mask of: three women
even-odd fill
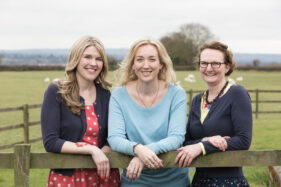
[[[202,77],[208,86],[208,90],[198,95],[193,99],[186,129],[186,98],[185,91],[175,84],[175,74],[172,67],[172,63],[163,45],[157,40],[146,38],[135,42],[121,65],[120,87],[116,88],[111,97],[109,107],[109,125],[108,140],[113,150],[133,156],[129,166],[123,170],[122,179],[122,186],[153,186],[157,185],[166,186],[189,186],[188,168],[164,168],[163,161],[156,155],[178,149],[179,153],[174,162],[179,162],[179,167],[186,167],[201,153],[206,154],[218,151],[249,149],[252,133],[252,115],[250,98],[247,92],[243,87],[229,84],[224,77],[230,75],[235,66],[231,53],[224,44],[217,42],[204,45],[200,51],[199,69]],[[110,84],[106,81],[107,67],[107,62],[103,46],[98,39],[86,36],[80,39],[73,45],[66,68],[66,74],[64,80],[50,85],[45,94],[41,115],[43,139],[46,150],[50,152],[65,153],[91,154],[98,169],[60,170],[50,170],[48,185],[61,183],[73,186],[101,185],[106,186],[120,186],[118,169],[110,169],[109,161],[103,152],[111,150],[107,143],[107,128],[108,106],[110,94],[108,90]],[[233,184],[247,187],[247,182],[240,167],[230,168],[197,168],[193,181],[193,186],[222,185],[228,185]],[[184,147],[180,148],[185,138]]]

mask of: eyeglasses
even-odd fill
[[[216,69],[220,68],[221,64],[225,64],[226,63],[219,62],[215,62],[207,63],[209,62],[200,61],[199,64],[201,68],[207,68],[209,64],[210,64],[212,68]]]

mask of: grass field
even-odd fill
[[[19,106],[23,104],[37,104],[42,102],[44,92],[49,84],[43,81],[47,76],[52,80],[63,76],[65,72],[59,71],[44,71],[42,72],[0,72],[0,108],[13,107]],[[258,119],[254,119],[253,139],[252,143],[251,150],[272,149],[281,149],[281,118],[280,114],[260,114]],[[236,72],[231,75],[232,80],[242,76],[244,80],[236,83],[242,85],[247,89],[281,90],[281,83],[280,85],[281,76],[281,72],[267,72],[243,71],[241,72]],[[177,73],[177,79],[185,90],[193,89],[194,90],[202,90],[206,88],[205,84],[201,79],[199,73],[195,71],[193,72],[181,71]],[[244,167],[244,172],[251,185],[255,187],[268,186],[267,167]],[[39,186],[45,186],[49,170],[47,169],[44,170],[32,169],[30,175],[30,186],[38,187]],[[0,132],[0,145],[11,143],[23,140],[23,133],[21,129]],[[0,113],[0,126],[18,124],[22,122],[22,112],[6,112],[4,113]],[[13,186],[13,170],[7,170],[0,169],[0,186],[11,187]],[[281,103],[272,103],[270,104],[261,104],[260,106],[261,110],[270,110],[281,111]],[[30,129],[30,138],[41,136],[40,126],[32,126]],[[39,120],[40,114],[40,109],[32,109],[30,112],[30,121],[35,121]],[[261,95],[261,99],[281,100],[281,93],[276,94],[265,94]],[[31,149],[32,152],[44,152],[42,141],[32,144]],[[189,74],[194,74],[196,81],[195,83],[190,83],[183,80]],[[114,73],[110,73],[109,79],[114,82]],[[13,152],[12,148],[11,149],[3,150],[0,152]]]

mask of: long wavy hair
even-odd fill
[[[95,84],[100,84],[103,88],[108,90],[111,85],[106,79],[108,72],[108,62],[104,47],[100,40],[94,37],[90,36],[83,36],[76,41],[71,48],[67,63],[65,69],[65,75],[63,79],[57,83],[59,89],[58,93],[60,93],[62,97],[63,101],[71,112],[79,116],[82,108],[83,109],[82,102],[81,104],[79,92],[79,87],[76,75],[77,67],[84,52],[87,47],[93,46],[97,49],[101,56],[103,60],[103,66],[101,71],[98,76],[94,81]]]
[[[134,61],[136,53],[139,47],[145,45],[151,45],[155,46],[158,52],[160,62],[163,66],[159,72],[158,77],[159,80],[163,80],[164,81],[166,86],[168,86],[170,82],[176,84],[176,75],[173,69],[173,64],[163,44],[158,40],[150,38],[143,38],[138,40],[131,46],[131,47],[127,55],[124,60],[120,63],[120,66],[117,72],[117,76],[119,77],[119,85],[124,85],[131,81],[137,80],[138,79],[135,73],[132,68]]]

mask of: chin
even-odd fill
[[[203,80],[208,84],[214,84],[219,81],[216,79],[212,79],[208,78]]]

